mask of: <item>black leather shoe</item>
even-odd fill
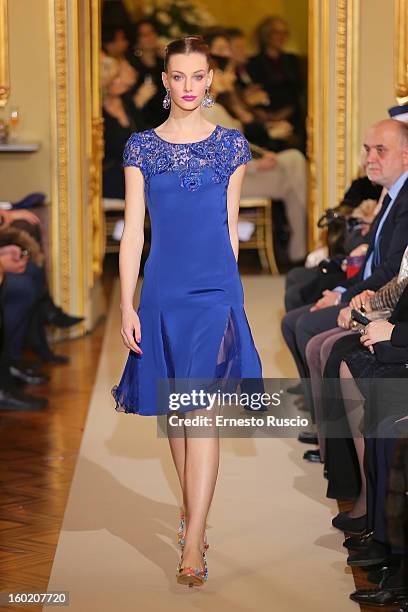
[[[367,514],[357,518],[352,518],[345,512],[340,512],[337,516],[333,518],[332,523],[333,527],[345,532],[355,535],[360,535],[366,530],[367,526]]]
[[[0,390],[0,410],[25,411],[30,411],[41,410],[47,406],[48,402],[47,398],[40,398],[29,395],[17,390]]]
[[[9,366],[9,372],[14,378],[19,380],[27,384],[41,385],[49,381],[50,377],[47,375],[40,373],[35,367],[29,366],[24,366],[15,364]]]
[[[397,572],[399,568],[392,565],[387,562],[373,568],[368,572],[366,577],[369,582],[375,584],[382,586],[383,582],[388,580],[391,577]]]
[[[70,362],[70,358],[68,356],[60,354],[55,353],[51,351],[46,351],[48,352],[41,352],[40,355],[41,361],[44,363],[65,364]]]
[[[372,539],[370,545],[353,555],[350,555],[347,559],[347,565],[354,567],[368,567],[373,565],[377,565],[386,561],[389,557],[389,548],[383,544]]]
[[[311,449],[313,450],[309,450],[304,453],[303,458],[307,461],[314,463],[321,463],[321,461],[319,449]]]
[[[310,444],[317,445],[318,443],[318,438],[316,434],[312,432],[309,432],[305,431],[298,434],[298,441],[306,444]]]
[[[380,589],[372,589],[368,590],[364,589],[359,589],[350,595],[350,599],[356,602],[364,605],[383,606],[394,604],[398,604],[400,601],[404,601],[408,594],[408,588],[403,586],[399,587],[396,587]]]
[[[347,538],[346,539],[343,544],[344,547],[350,550],[355,551],[359,551],[365,548],[369,545],[373,538],[372,537],[373,531],[368,533],[364,533],[360,536],[355,536]]]
[[[301,382],[299,382],[299,383],[291,387],[288,387],[287,389],[287,393],[294,395],[303,395],[304,393],[303,387]]]
[[[55,306],[52,308],[50,308],[47,314],[46,321],[48,323],[54,325],[59,328],[67,328],[77,324],[84,320],[84,317],[71,316],[71,315],[65,313],[60,307]]]

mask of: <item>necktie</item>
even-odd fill
[[[386,194],[383,201],[380,213],[378,217],[378,221],[375,234],[373,248],[367,259],[364,267],[363,278],[364,280],[370,276],[371,276],[373,270],[380,262],[380,253],[379,246],[381,237],[381,233],[382,227],[385,221],[390,209],[391,198],[390,198],[389,194]]]
[[[380,249],[379,249],[381,238],[381,233],[383,225],[384,224],[389,212],[389,207],[391,200],[391,198],[387,192],[384,198],[382,208],[384,212],[379,222],[376,233],[375,238],[373,252],[373,268],[377,267],[380,263]]]

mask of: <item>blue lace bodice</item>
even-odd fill
[[[123,166],[135,166],[140,168],[147,184],[151,176],[168,172],[177,172],[180,178],[180,186],[190,191],[197,191],[202,184],[202,172],[208,167],[212,169],[212,180],[216,183],[226,182],[238,166],[248,162],[251,158],[248,142],[238,129],[229,129],[217,125],[211,135],[205,139],[195,143],[176,144],[166,141],[159,137],[153,129],[133,133],[128,140],[125,147],[123,157]]]

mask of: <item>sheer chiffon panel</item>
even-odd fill
[[[213,391],[216,387],[222,390],[234,391],[239,380],[243,378],[262,379],[261,365],[243,307],[219,306],[196,313],[189,312],[185,317],[160,312],[152,319],[151,313],[138,312],[142,323],[142,340],[140,345],[144,353],[141,357],[131,350],[120,383],[112,388],[112,394],[116,402],[116,411],[121,412],[148,415],[167,414],[169,409],[159,396],[157,389],[159,378],[151,376],[153,372],[161,372],[160,382],[164,385],[169,381],[168,391],[177,391],[177,379],[183,391],[187,391],[190,380],[192,389],[198,386],[206,391]],[[160,334],[153,332],[153,325],[159,326]],[[197,409],[197,406],[190,405],[187,410]],[[145,352],[144,344],[150,349]],[[143,385],[139,384],[144,377]],[[184,324],[180,326],[181,318]]]

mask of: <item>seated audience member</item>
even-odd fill
[[[123,152],[125,144],[132,132],[141,131],[145,128],[141,111],[137,108],[137,103],[141,104],[144,101],[140,98],[133,102],[132,98],[123,96],[128,90],[128,84],[121,78],[118,63],[110,57],[108,61],[103,61],[102,78],[102,109],[104,121],[104,156],[102,165],[103,177],[103,198],[124,199],[125,190],[122,164]],[[145,86],[142,85],[133,97],[138,96]]]
[[[116,60],[118,68],[122,81],[128,81],[131,86],[136,82],[137,72],[128,60],[127,56],[129,49],[129,41],[123,28],[116,26],[104,26],[102,30],[102,46],[103,56],[107,56]]]
[[[348,329],[338,327],[314,336],[308,343],[306,349],[306,357],[310,378],[312,398],[308,398],[310,403],[309,407],[313,415],[313,420],[316,425],[319,451],[305,453],[305,458],[311,460],[315,457],[320,461],[325,461],[325,441],[323,424],[325,419],[322,382],[323,374],[328,360],[334,346],[341,337],[352,334],[356,330],[356,325],[347,315]],[[408,283],[408,246],[401,262],[399,274],[376,292],[370,292],[369,300],[365,302],[365,315],[371,319],[384,319],[388,318]],[[305,442],[308,437],[309,442],[314,441],[309,436],[302,438],[300,433],[300,439]],[[349,341],[355,346],[356,337]],[[362,468],[362,461],[359,466]]]
[[[290,122],[298,139],[299,146],[304,150],[305,142],[304,115],[302,108],[302,96],[304,92],[304,82],[298,56],[292,53],[286,53],[284,49],[290,34],[288,24],[281,16],[271,16],[263,20],[257,28],[256,32],[260,53],[248,61],[248,71],[253,81],[260,84],[267,93],[270,99],[269,109],[275,113],[275,119],[282,119]]]
[[[393,576],[385,579],[380,588],[388,592],[384,597],[395,595],[408,595],[407,585],[404,581],[403,549],[392,547],[386,523],[386,501],[391,467],[399,439],[408,437],[408,411],[407,407],[408,385],[408,373],[406,365],[408,361],[408,287],[406,287],[388,320],[374,321],[365,327],[361,336],[353,338],[355,345],[360,344],[359,348],[349,346],[341,362],[340,370],[342,397],[355,444],[365,450],[363,466],[362,485],[365,499],[360,499],[360,516],[353,516],[349,513],[341,513],[333,519],[333,525],[344,531],[364,532],[364,538],[357,542],[357,546],[348,540],[345,545],[352,551],[357,550],[348,557],[347,563],[351,566],[369,567],[380,564],[394,568]],[[351,598],[362,603],[375,603],[381,596],[377,593],[356,592]]]
[[[13,375],[26,382],[37,384],[44,381],[44,377],[38,376],[34,367],[24,365],[22,354],[25,347],[32,348],[44,362],[66,363],[68,358],[53,352],[49,347],[45,329],[46,325],[50,324],[60,328],[65,328],[79,323],[84,318],[68,315],[54,303],[48,289],[44,265],[44,256],[39,245],[31,234],[36,235],[40,230],[38,217],[30,211],[22,210],[0,211],[0,217],[2,221],[0,235],[0,246],[7,246],[11,244],[19,244],[30,252],[30,260],[22,274],[5,273],[2,290],[3,302],[3,328],[4,352],[11,364]],[[19,222],[19,228],[14,227],[15,222]],[[33,225],[39,226],[34,230]]]
[[[139,88],[143,84],[152,84],[155,88],[155,92],[143,107],[143,118],[148,128],[154,128],[164,122],[168,116],[168,110],[163,108],[163,100],[166,94],[162,79],[162,71],[164,70],[163,57],[163,51],[160,47],[159,43],[158,34],[154,24],[148,19],[143,19],[135,24],[135,46],[127,55],[129,62],[136,70],[138,74],[138,78],[135,89]]]
[[[315,294],[317,279],[322,279],[320,272],[321,266],[325,275],[325,285],[321,290],[334,288],[339,284],[336,277],[330,274],[330,269],[324,261],[322,266],[316,265],[315,266],[294,268],[288,272],[286,277],[285,298],[286,311],[308,304],[312,304],[317,298]],[[385,195],[385,189],[369,180],[367,175],[354,180],[345,195],[343,201],[335,211],[342,214],[345,205],[352,210],[352,217],[362,217],[365,222],[372,222],[372,216],[377,214],[381,207],[382,200]],[[369,240],[368,226],[363,225],[361,229],[357,228],[347,236],[347,241],[343,246],[345,247],[340,254],[354,256],[364,254],[363,246],[359,246],[348,239],[361,235],[362,245]],[[407,124],[408,110],[408,105],[401,105],[387,109],[390,118]],[[373,201],[378,201],[378,208],[371,209],[366,205]],[[329,256],[335,256],[339,255],[338,249],[329,249]],[[320,259],[324,258],[324,253]]]
[[[255,147],[257,159],[252,159],[248,164],[242,188],[242,197],[262,197],[280,199],[284,201],[291,230],[291,234],[289,246],[289,256],[292,261],[297,261],[303,259],[306,253],[306,218],[307,176],[306,161],[303,155],[297,150],[288,150],[277,154]],[[203,114],[211,122],[228,128],[243,129],[242,125],[227,112],[218,102],[218,97],[231,89],[236,78],[232,65],[227,65],[223,72],[215,66],[214,76],[211,91],[211,95],[215,98],[216,102],[213,106],[202,110]]]
[[[337,215],[333,222],[333,226],[336,242],[332,239],[330,247],[330,256],[322,259],[318,265],[310,267],[301,266],[293,268],[287,274],[285,284],[285,308],[287,312],[291,310],[307,304],[313,304],[320,296],[324,290],[336,288],[347,276],[347,265],[342,262],[346,257],[361,258],[365,255],[370,237],[370,228],[377,212],[377,205],[383,187],[375,185],[366,177],[354,180],[339,206],[340,210],[346,205],[350,212]]]
[[[225,30],[215,28],[205,34],[204,38],[209,47],[211,55],[221,71],[228,67],[234,74],[233,85],[228,92],[219,95],[219,103],[226,108],[229,114],[241,122],[244,134],[249,141],[262,147],[277,152],[284,150],[289,147],[288,140],[292,132],[291,125],[287,122],[265,121],[265,117],[259,118],[256,111],[245,101],[241,91],[236,84],[235,64],[233,59],[228,36]]]
[[[232,58],[234,62],[237,79],[236,83],[241,90],[247,103],[254,107],[267,107],[270,103],[269,96],[259,83],[254,83],[248,71],[247,65],[249,60],[246,38],[242,30],[235,28],[230,28],[225,31],[229,41],[229,47]],[[270,118],[266,110],[265,118]]]
[[[397,600],[401,612],[408,611],[408,596],[406,590],[408,583],[408,505],[405,494],[408,490],[408,436],[404,435],[397,443],[389,473],[386,506],[386,521],[387,533],[392,550],[399,559],[399,564],[392,563],[389,567],[383,565],[379,573],[378,588],[374,590],[359,589],[351,595],[351,599],[357,602],[382,604],[384,601]],[[406,592],[401,593],[401,583]]]
[[[3,302],[2,291],[4,278],[5,274],[23,274],[26,269],[29,257],[18,244],[10,244],[6,246],[0,246],[0,410],[34,410],[44,408],[47,404],[47,399],[32,396],[22,392],[18,388],[16,381],[11,374],[10,369],[10,364],[6,354],[3,335],[3,323],[2,308]]]
[[[261,84],[253,82],[248,71],[248,66],[249,56],[247,50],[247,46],[246,39],[242,31],[236,28],[230,28],[225,31],[230,42],[231,57],[234,63],[237,78],[236,83],[237,88],[243,101],[254,114],[255,119],[265,124],[268,129],[268,133],[277,141],[281,140],[281,148],[291,147],[292,146],[297,147],[298,143],[298,139],[293,133],[293,128],[290,123],[285,120],[277,120],[273,111],[269,110],[270,100],[267,92],[263,89]]]
[[[362,299],[366,290],[377,290],[397,274],[408,239],[408,127],[403,123],[392,120],[385,120],[376,124],[369,130],[365,141],[367,176],[373,181],[387,188],[389,192],[384,199],[379,213],[376,219],[366,256],[359,273],[343,282],[341,286],[337,287],[332,291],[326,290],[318,302],[311,307],[309,305],[295,309],[286,314],[282,322],[282,333],[292,353],[301,378],[307,378],[309,374],[306,361],[306,345],[313,336],[336,327],[339,313],[356,295],[356,300]]]

